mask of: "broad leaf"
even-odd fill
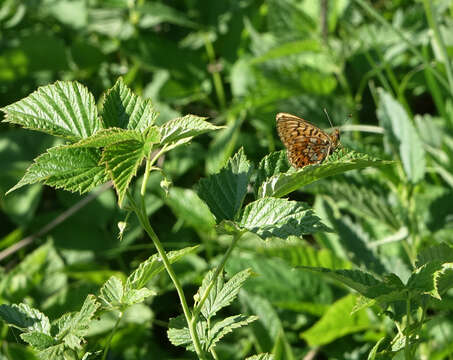
[[[208,296],[202,307],[201,311],[205,318],[209,319],[217,313],[221,309],[231,304],[236,297],[243,284],[252,273],[251,269],[246,269],[236,274],[226,283],[224,283],[222,274],[218,276],[210,291]],[[214,271],[210,271],[205,277],[195,297],[197,301],[201,300],[211,282]]]
[[[424,146],[408,115],[402,106],[392,96],[379,88],[380,102],[377,112],[378,117],[382,125],[390,135],[389,141],[397,141],[397,145],[399,150],[399,154],[402,161],[403,167],[408,179],[412,182],[415,183],[423,179],[426,165]]]
[[[417,268],[430,262],[435,262],[448,263],[453,262],[453,248],[445,244],[441,244],[433,246],[424,249],[420,251],[417,257],[416,264]]]
[[[264,181],[273,176],[279,175],[280,173],[284,173],[288,171],[290,167],[288,163],[287,158],[286,151],[276,151],[278,152],[273,152],[265,156],[260,162],[257,170],[257,174],[254,187],[255,189],[255,194],[258,194],[260,186]]]
[[[423,265],[415,270],[412,274],[407,283],[408,288],[414,295],[418,296],[422,294],[429,294],[434,297],[440,299],[440,295],[437,291],[435,284],[435,280],[436,274],[442,270],[442,264],[438,261],[434,261]]]
[[[183,139],[187,139],[189,140],[195,136],[214,130],[220,129],[223,127],[216,126],[208,122],[204,118],[193,115],[186,115],[186,116],[174,119],[169,121],[162,125],[160,129],[161,133],[161,144],[174,143]]]
[[[105,94],[102,110],[102,118],[106,127],[118,127],[124,129],[130,129],[142,132],[153,124],[157,115],[153,110],[150,99],[143,100],[132,92],[124,83],[121,77],[119,78],[114,86]]]
[[[239,222],[240,226],[258,235],[264,239],[270,237],[279,237],[284,239],[291,235],[301,236],[305,234],[313,233],[319,231],[329,231],[329,228],[322,224],[320,219],[316,216],[308,205],[300,202],[290,201],[286,199],[270,198],[263,198],[249,204],[245,207]]]
[[[130,140],[134,140],[140,142],[144,142],[144,136],[140,133],[134,130],[127,130],[119,128],[109,128],[107,129],[102,129],[97,132],[93,135],[85,139],[83,139],[72,145],[74,147],[93,147],[97,148],[104,147],[117,143]],[[157,127],[156,130],[157,133]]]
[[[227,334],[233,331],[233,329],[241,327],[247,325],[252,322],[257,320],[259,318],[256,316],[246,316],[241,314],[228,317],[216,323],[209,331],[208,342],[205,349],[209,351],[213,349],[218,341]]]
[[[8,192],[13,191],[25,185],[39,182],[57,188],[62,188],[69,191],[75,192],[84,193],[92,189],[96,186],[108,181],[105,171],[105,167],[98,165],[102,155],[98,149],[73,148],[66,146],[59,146],[50,149],[45,153],[37,157],[34,162],[27,170],[22,179],[12,188]]]
[[[57,344],[56,340],[51,336],[48,334],[36,331],[33,331],[29,332],[20,334],[20,337],[26,342],[38,350],[43,350],[48,348]]]
[[[138,267],[128,278],[126,282],[125,289],[126,294],[131,290],[138,290],[145,287],[146,283],[150,280],[156,275],[163,270],[164,270],[164,266],[158,254],[154,254],[145,261],[141,263]],[[192,246],[194,247],[189,247],[179,250],[167,252],[167,257],[170,263],[174,263],[186,255],[195,252],[198,248],[198,246]]]
[[[132,179],[136,174],[138,169],[146,155],[147,155],[144,143],[136,141],[126,141],[120,143],[111,145],[105,148],[102,157],[102,163],[106,165],[107,170],[113,183],[118,196],[118,203],[121,206],[127,190]]]
[[[190,334],[185,317],[181,315],[175,318],[171,318],[169,322],[169,328],[167,332],[168,338],[173,345],[178,346],[185,346],[187,350],[194,351]],[[202,320],[197,322],[196,330],[201,344],[204,348],[207,340],[207,322]]]
[[[310,346],[319,346],[328,344],[339,338],[349,334],[364,330],[371,326],[371,323],[365,311],[363,310],[350,315],[356,300],[356,295],[350,294],[334,303],[327,311],[319,321],[309,329],[303,332],[302,336]]]
[[[6,323],[22,330],[35,331],[50,335],[50,323],[48,318],[42,313],[39,310],[32,308],[26,304],[20,303],[22,304],[5,305],[7,304],[0,305],[0,318]]]
[[[104,283],[100,290],[100,294],[99,298],[101,301],[103,306],[109,308],[119,308],[122,304],[122,300],[124,292],[123,291],[123,285],[122,281],[115,276],[112,276],[108,281]]]
[[[241,207],[244,198],[247,192],[247,188],[251,173],[251,166],[249,162],[246,158],[242,148],[228,163],[220,172],[203,179],[199,182],[198,191],[199,196],[205,201],[218,222],[225,220],[233,220]]]
[[[20,125],[34,130],[41,131],[73,141],[88,137],[103,127],[98,117],[95,101],[93,96],[84,86],[77,82],[63,81],[58,81],[54,84],[41,87],[27,97],[1,109],[5,112],[6,116],[4,121]]]
[[[348,171],[356,169],[360,169],[372,166],[381,166],[391,164],[394,162],[375,159],[367,155],[345,150],[346,149],[340,149],[333,154],[324,162],[320,164],[308,165],[297,171],[276,175],[263,182],[258,191],[260,197],[272,196],[273,197],[282,197],[298,189],[322,178],[339,174]]]

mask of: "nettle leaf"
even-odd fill
[[[86,193],[95,187],[108,181],[104,166],[100,166],[101,153],[98,149],[78,148],[73,148],[69,146],[59,146],[50,149],[45,153],[37,157],[34,162],[27,170],[22,179],[12,188],[7,193],[7,194],[25,185],[39,182],[57,188],[61,188],[73,192]]]
[[[236,297],[243,284],[252,273],[252,269],[246,269],[234,275],[228,282],[224,284],[223,276],[222,274],[217,277],[216,281],[212,287],[207,298],[202,307],[201,312],[206,319],[209,319],[217,313],[221,309],[231,304]],[[204,279],[200,288],[195,296],[197,303],[203,297],[208,287],[212,280],[212,276],[214,275],[214,270],[208,272]]]
[[[120,77],[112,88],[108,90],[104,97],[102,109],[102,118],[106,127],[118,127],[124,129],[132,129],[141,132],[153,125],[157,116],[157,113],[153,111],[153,108],[149,99],[145,100],[133,93],[130,88],[125,85],[121,77]]]
[[[208,342],[205,349],[209,351],[213,349],[218,341],[227,334],[232,332],[236,328],[248,325],[250,323],[257,320],[259,318],[256,316],[247,316],[240,314],[238,315],[230,316],[218,322],[209,330]]]
[[[433,261],[423,265],[415,270],[414,271],[408,280],[407,284],[407,288],[414,294],[418,295],[423,294],[429,294],[434,297],[440,299],[440,296],[435,286],[435,278],[437,273],[442,270],[442,266],[441,262],[437,261]]]
[[[58,319],[55,324],[58,330],[56,338],[63,341],[66,345],[72,349],[80,348],[80,344],[90,324],[95,313],[101,304],[96,301],[95,295],[88,295],[80,311],[75,313],[67,313]]]
[[[251,167],[250,163],[246,158],[242,148],[236,154],[219,173],[212,175],[207,178],[201,179],[198,185],[198,194],[207,204],[211,211],[215,216],[218,223],[223,220],[233,220],[241,207],[245,196],[247,192],[247,187],[250,179],[251,171]]]
[[[43,350],[48,348],[57,344],[56,340],[51,336],[48,334],[36,331],[31,331],[33,332],[29,332],[20,334],[20,337],[26,342],[38,350]]]
[[[18,305],[15,304],[9,305],[4,304],[0,305],[0,318],[6,323],[12,326],[25,331],[33,331],[42,333],[50,335],[50,330],[51,328],[49,320],[45,315],[38,310],[30,307],[26,304],[22,303]]]
[[[126,293],[132,290],[138,290],[145,287],[148,281],[149,281],[156,275],[163,270],[164,270],[164,266],[160,258],[159,254],[154,254],[145,261],[141,263],[138,267],[127,279],[125,287],[125,291]],[[195,252],[198,248],[198,246],[192,246],[194,247],[189,247],[179,250],[167,252],[167,257],[170,263],[174,263],[186,255]]]
[[[138,169],[147,154],[147,153],[143,142],[135,141],[126,141],[105,147],[102,156],[101,163],[105,164],[118,196],[118,204],[121,206],[132,178],[136,175]]]
[[[258,235],[263,239],[271,237],[279,237],[284,239],[291,235],[299,236],[320,231],[330,231],[313,212],[309,206],[305,203],[275,198],[263,198],[249,204],[245,208],[239,222],[240,226]]]
[[[330,155],[327,160],[320,164],[315,164],[306,166],[301,169],[294,172],[291,171],[273,176],[261,184],[258,193],[259,197],[271,196],[280,198],[300,188],[325,177],[332,176],[348,171],[356,169],[360,169],[372,166],[381,166],[391,164],[394,162],[376,159],[366,154],[358,153],[351,150],[347,150],[343,148]]]
[[[360,270],[334,270],[316,267],[307,267],[303,266],[300,268],[320,273],[326,276],[342,283],[358,292],[362,295],[369,298],[377,298],[389,294],[398,293],[403,297],[406,295],[402,292],[405,288],[404,285],[399,278],[392,274],[384,277],[384,281],[380,281],[371,275]]]
[[[27,97],[1,109],[6,115],[4,121],[11,123],[17,124],[30,129],[44,132],[73,141],[88,137],[103,127],[98,116],[95,101],[93,96],[86,87],[79,83],[74,81],[58,81],[53,84],[41,87]]]
[[[286,151],[281,151],[273,152],[265,156],[260,162],[257,170],[257,174],[254,187],[255,191],[255,194],[258,194],[261,184],[266,180],[271,177],[288,171],[290,167],[287,158]]]
[[[194,137],[213,130],[217,130],[223,128],[222,126],[217,126],[212,124],[205,120],[206,118],[195,116],[197,115],[186,115],[186,116],[174,119],[167,122],[160,127],[161,137],[161,143],[166,144],[175,143],[183,139],[189,140]]]
[[[446,263],[442,265],[442,270],[435,273],[435,278],[434,276],[436,294],[441,295],[445,293],[453,287],[453,263]]]
[[[403,167],[408,179],[413,183],[420,181],[424,176],[426,164],[425,153],[423,143],[419,136],[408,115],[400,103],[399,103],[389,94],[382,89],[379,89],[380,101],[377,112],[377,115],[384,129],[388,132],[390,137],[389,141],[396,140],[399,148],[399,154],[402,161]]]
[[[339,300],[330,306],[326,312],[319,321],[308,330],[303,332],[301,336],[305,339],[310,346],[319,346],[328,344],[337,339],[346,335],[364,330],[371,326],[371,323],[365,311],[364,310],[351,314],[356,301],[356,295],[350,294]]]
[[[420,251],[417,257],[416,266],[419,267],[426,264],[430,262],[436,262],[438,261],[444,263],[448,263],[453,262],[453,248],[447,245],[442,243],[442,244],[437,245],[426,248]]]

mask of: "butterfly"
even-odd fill
[[[340,139],[340,134],[338,128],[331,134],[329,134],[307,121],[294,115],[287,113],[279,113],[276,115],[277,129],[280,138],[287,149],[287,154],[290,164],[297,169],[307,165],[320,163],[334,151],[338,147]]]

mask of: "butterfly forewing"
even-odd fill
[[[280,113],[276,115],[277,125],[277,131],[283,143],[288,150],[288,159],[292,166],[296,168],[301,168],[307,165],[319,163],[323,161],[328,155],[334,151],[338,144],[339,139],[339,135],[338,131],[331,135],[328,134],[314,125],[303,119],[287,113]]]

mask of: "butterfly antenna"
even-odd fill
[[[332,123],[329,115],[325,107],[323,110],[327,117],[330,124],[332,128],[334,127]]]

